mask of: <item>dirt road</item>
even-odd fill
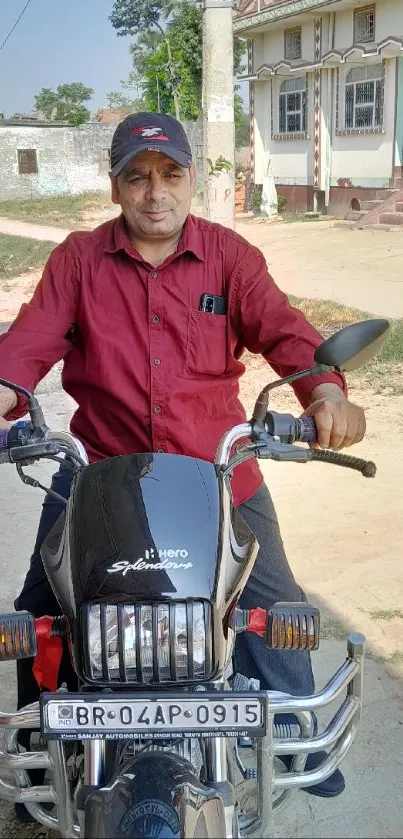
[[[269,269],[278,285],[287,293],[302,297],[329,299],[386,317],[403,317],[403,233],[371,230],[354,231],[337,227],[331,222],[294,223],[290,224],[274,223],[269,224],[259,220],[237,220],[236,230],[265,254]],[[35,225],[0,218],[0,232],[61,242],[69,231],[50,227],[42,228]],[[92,216],[92,225],[105,221],[105,212],[98,217]],[[10,320],[1,314],[4,302],[2,294],[0,302],[0,320]],[[18,283],[18,294],[24,286]]]

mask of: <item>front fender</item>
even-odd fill
[[[190,762],[176,754],[154,752],[136,755],[109,785],[90,792],[85,799],[85,820],[84,835],[85,839],[168,839],[216,838],[225,836],[225,824],[223,804],[220,796],[217,792],[206,787],[199,781]]]

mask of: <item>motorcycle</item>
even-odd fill
[[[247,631],[256,632],[270,650],[317,650],[320,631],[320,611],[306,603],[276,603],[271,610],[239,608],[238,602],[259,551],[256,539],[231,501],[231,476],[239,464],[250,458],[298,462],[319,461],[355,469],[367,477],[375,476],[375,464],[349,455],[315,448],[316,430],[313,420],[269,411],[269,395],[274,388],[305,376],[334,370],[348,372],[366,363],[385,342],[390,324],[377,318],[348,326],[325,341],[317,350],[313,367],[269,384],[258,396],[251,421],[230,429],[219,443],[214,464],[186,456],[150,452],[111,458],[89,465],[83,445],[69,433],[50,431],[34,394],[3,379],[0,383],[27,397],[30,419],[0,433],[0,463],[14,463],[23,482],[57,496],[66,506],[43,545],[41,558],[64,617],[36,619],[26,611],[0,615],[0,660],[34,657],[34,672],[41,675],[63,643],[67,644],[78,682],[76,692],[57,685],[57,673],[43,682],[40,700],[14,713],[0,713],[5,745],[0,755],[0,798],[24,804],[34,820],[66,837],[175,837],[207,839],[273,835],[273,814],[294,789],[308,787],[328,778],[343,760],[354,739],[361,715],[364,639],[359,633],[348,636],[347,658],[323,689],[311,696],[299,697],[259,689],[259,683],[232,672],[231,663],[236,634]],[[24,467],[45,457],[61,461],[75,473],[68,502],[25,473]],[[336,699],[342,702],[323,732],[318,730],[316,714]],[[20,752],[17,735],[23,728],[36,732],[38,748]],[[312,770],[304,772],[307,754],[325,750],[327,756]],[[247,779],[252,790],[248,806],[241,807],[239,788]],[[31,786],[29,770],[43,769],[44,785]],[[292,756],[289,771],[279,771],[277,757]],[[296,724],[277,724],[281,714],[293,715]],[[4,779],[5,771],[14,776],[13,784]]]

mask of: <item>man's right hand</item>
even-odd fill
[[[3,418],[14,408],[16,407],[18,399],[16,395],[13,391],[8,388],[0,386],[0,430],[10,429],[12,424]]]

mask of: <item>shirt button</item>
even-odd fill
[[[154,408],[154,412],[158,414],[162,412],[162,410],[161,406],[157,405]]]
[[[159,365],[161,364],[161,360],[159,358],[155,358],[154,360],[154,364],[158,366]]]
[[[157,453],[165,453],[165,449],[163,448],[158,448],[157,451]]]
[[[152,319],[152,321],[154,324],[158,324],[160,321],[160,317],[158,315],[154,315]]]
[[[158,277],[158,273],[155,271],[151,271],[149,277],[150,275],[150,278],[154,279]]]

